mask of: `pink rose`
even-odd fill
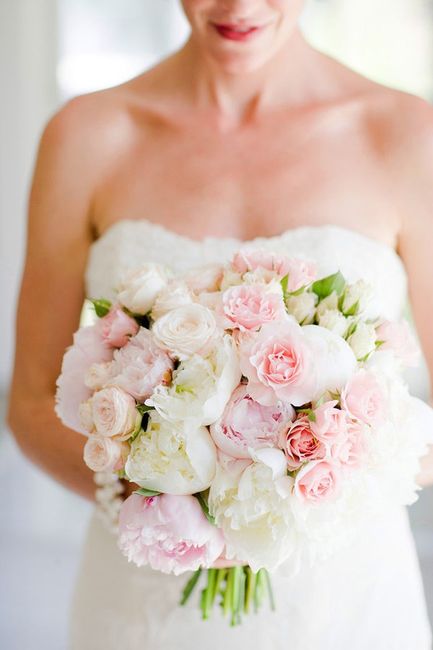
[[[128,343],[130,337],[136,335],[139,329],[138,323],[132,318],[118,305],[113,305],[107,315],[100,319],[97,324],[100,330],[103,341],[109,346],[114,348],[118,348],[122,347]]]
[[[396,322],[388,321],[383,321],[380,326],[376,328],[377,339],[383,342],[379,349],[382,350],[391,350],[406,366],[415,366],[419,363],[420,351],[414,336],[407,321]]]
[[[91,435],[86,442],[84,449],[84,460],[86,464],[91,470],[95,472],[116,471],[122,469],[129,450],[129,445],[113,439],[95,435]]]
[[[259,268],[271,271],[282,277],[287,274],[287,270],[289,266],[289,259],[284,256],[279,256],[265,249],[247,248],[243,248],[234,255],[232,262],[233,269],[237,272],[241,274],[248,272],[254,271]]]
[[[349,380],[342,392],[341,397],[341,403],[344,409],[347,410],[350,416],[372,426],[378,426],[382,424],[386,417],[386,397],[383,389],[374,374],[362,368]]]
[[[326,452],[326,448],[325,444],[316,438],[312,430],[311,423],[307,416],[301,416],[291,424],[285,436],[284,446],[288,464],[290,471],[296,470],[308,461],[325,458]]]
[[[229,288],[222,294],[222,309],[224,316],[223,322],[225,327],[231,329],[238,329],[242,331],[257,330],[265,323],[284,318],[286,314],[284,303],[281,294],[270,292],[265,285],[240,285]]]
[[[340,471],[338,465],[325,460],[316,460],[309,463],[302,468],[296,476],[294,489],[297,496],[302,500],[316,504],[322,501],[331,499],[337,495],[340,488],[341,480]]]
[[[194,571],[201,567],[210,567],[223,551],[224,541],[221,531],[207,520],[196,498],[192,496],[177,496],[165,494],[148,498],[133,494],[123,502],[120,513],[118,546],[124,555],[138,566],[149,565],[156,570],[177,575],[189,571]]]
[[[361,466],[367,451],[367,441],[365,433],[365,424],[358,421],[349,422],[346,436],[342,439],[336,441],[331,448],[331,455],[333,459],[343,464],[356,468]]]
[[[210,427],[212,437],[216,445],[225,453],[234,458],[250,458],[249,449],[257,449],[265,447],[274,447],[278,445],[280,431],[294,416],[294,411],[291,406],[280,403],[276,406],[264,406],[255,401],[248,393],[248,385],[241,384],[234,390],[221,418]]]
[[[340,409],[336,408],[338,401],[329,401],[314,409],[314,419],[311,423],[311,427],[314,434],[318,439],[325,443],[330,443],[346,435],[348,427],[348,421],[346,413]]]
[[[63,358],[61,373],[57,380],[56,403],[55,410],[58,416],[66,426],[81,433],[88,435],[80,420],[79,409],[80,404],[88,399],[92,393],[91,389],[85,385],[85,379],[88,369],[95,363],[111,361],[113,352],[102,339],[97,325],[81,327],[73,336],[73,345],[68,348]]]
[[[168,354],[157,345],[151,332],[141,327],[137,335],[131,338],[129,342],[122,348],[114,352],[114,362],[117,373],[110,383],[122,388],[136,399],[141,402],[150,397],[157,385],[170,382],[173,363]]]
[[[249,380],[249,395],[262,404],[270,406],[281,400],[297,406],[310,402],[316,390],[316,376],[311,352],[304,339],[301,328],[294,319],[288,317],[286,321],[264,324],[256,337],[247,337],[240,345],[240,363],[242,372]]]
[[[99,391],[94,394],[90,401],[93,420],[95,428],[98,434],[105,437],[115,437],[121,440],[125,440],[129,438],[139,426],[141,422],[141,417],[136,407],[136,403],[134,398],[123,390],[115,386],[110,386]]]

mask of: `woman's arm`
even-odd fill
[[[8,422],[22,451],[34,462],[62,484],[88,498],[93,498],[95,488],[92,475],[82,460],[84,437],[62,426],[54,411],[55,382],[60,371],[62,358],[65,348],[72,343],[72,334],[77,329],[84,296],[83,277],[91,236],[89,215],[92,189],[98,171],[88,124],[88,101],[78,98],[69,102],[48,123],[41,138],[30,196],[26,256],[17,312],[15,361],[9,403]]]
[[[403,213],[399,244],[399,250],[408,273],[409,283],[409,294],[415,322],[429,370],[431,388],[433,384],[433,205],[433,108],[424,101],[414,99],[401,115],[403,119],[399,128],[400,137],[396,162],[397,185],[402,197]],[[433,445],[429,454],[423,459],[420,483],[424,486],[433,484]]]

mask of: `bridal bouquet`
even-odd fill
[[[97,317],[93,325],[80,327],[65,355],[58,383],[56,411],[65,424],[87,435],[83,460],[94,472],[110,472],[140,487],[122,503],[118,525],[118,546],[131,562],[168,573],[194,572],[182,595],[185,603],[204,570],[208,573],[200,599],[204,619],[217,601],[234,624],[253,606],[257,609],[270,587],[269,572],[281,570],[296,572],[303,561],[311,563],[338,551],[364,518],[416,500],[418,463],[426,448],[429,407],[409,394],[400,369],[415,362],[418,351],[406,323],[390,322],[369,313],[370,288],[362,280],[349,284],[340,272],[321,278],[312,262],[278,255],[269,251],[244,247],[226,265],[212,265],[180,273],[151,262],[127,272],[117,289],[114,304],[102,298],[92,300]],[[218,568],[224,560],[233,561],[231,568]]]

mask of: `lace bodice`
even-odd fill
[[[194,240],[147,220],[120,220],[107,229],[99,239],[92,244],[85,276],[87,295],[92,298],[98,297],[113,298],[116,285],[125,270],[149,261],[168,265],[179,271],[209,263],[228,261],[235,251],[244,246],[271,249],[290,256],[314,260],[322,277],[340,269],[349,282],[362,278],[372,285],[374,292],[371,310],[385,317],[394,318],[399,316],[405,304],[407,288],[407,278],[401,259],[392,248],[353,230],[330,225],[297,227],[274,237],[259,237],[245,242],[235,238],[207,237],[201,240]]]

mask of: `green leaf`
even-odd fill
[[[316,416],[313,410],[314,409],[306,408],[305,409],[301,409],[297,410],[297,413],[301,413],[305,415],[307,415],[308,419],[312,422],[316,422]]]
[[[107,315],[111,308],[112,304],[110,301],[103,299],[93,299],[95,300],[91,300],[97,316],[101,318]]]
[[[138,490],[134,491],[134,494],[147,497],[158,496],[162,493],[160,491],[156,491],[144,488],[139,488]]]
[[[209,509],[208,504],[203,494],[204,493],[197,493],[192,496],[195,496],[199,502],[203,512],[205,515],[207,519],[211,524],[215,525],[215,519],[210,513]]]
[[[202,569],[200,568],[194,572],[194,573],[188,581],[185,587],[182,592],[180,603],[181,606],[185,605],[188,600],[198,581],[200,577]]]
[[[350,325],[346,333],[344,338],[347,340],[349,339],[352,334],[354,334],[357,328],[358,324],[356,321],[353,321]]]
[[[289,276],[288,274],[282,278],[280,282],[282,290],[284,295],[286,294],[288,289],[288,284]]]
[[[343,310],[341,305],[341,310],[343,314],[347,317],[356,315],[359,309],[359,300],[354,303],[351,306],[348,310],[344,311]],[[342,303],[343,305],[344,299],[342,299]]]
[[[138,411],[142,416],[146,413],[154,409],[152,408],[154,407],[148,406],[145,404],[139,403],[136,407]]]
[[[325,298],[335,291],[336,295],[341,295],[346,285],[346,281],[344,277],[339,270],[338,272],[332,275],[326,277],[313,283],[312,287],[312,291],[321,299]]]

